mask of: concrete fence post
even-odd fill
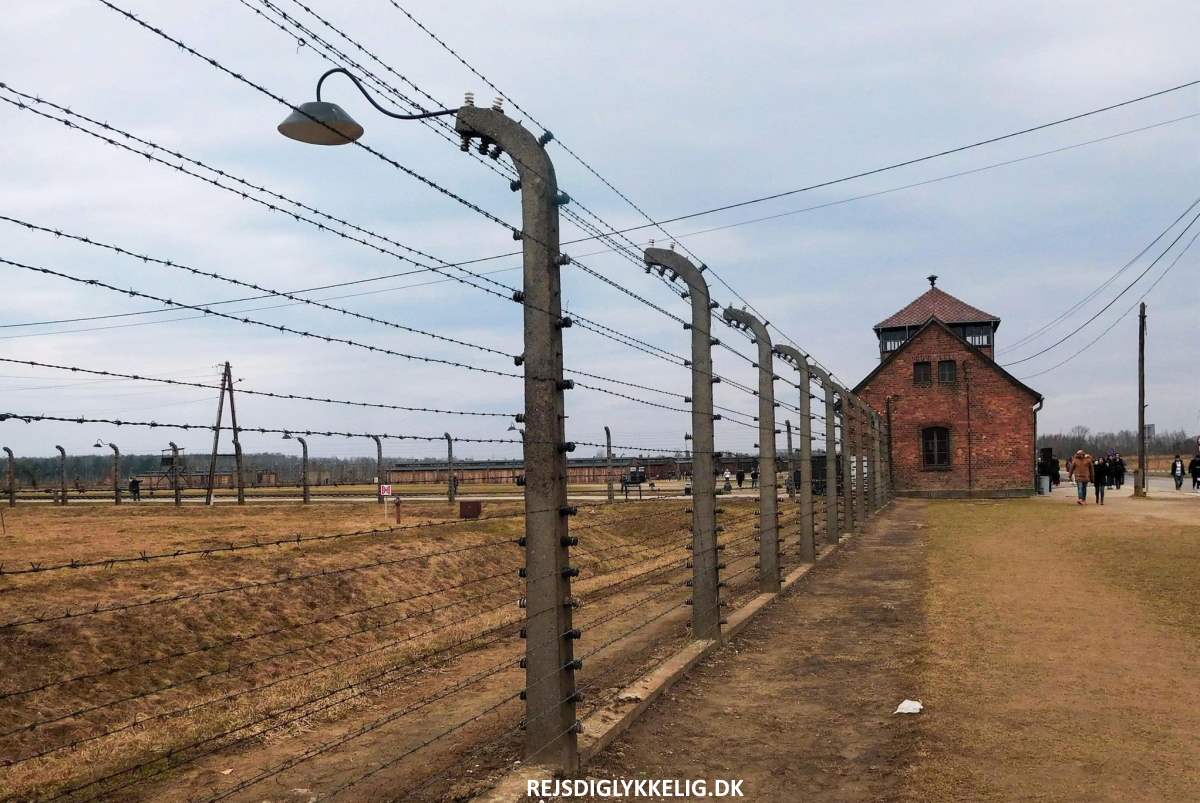
[[[381,484],[386,484],[387,480],[384,474],[383,462],[382,443],[381,439],[377,434],[368,436],[374,441],[377,448],[376,491],[377,489],[377,503],[384,504],[385,500],[382,491]]]
[[[443,433],[447,444],[447,469],[448,475],[447,484],[447,495],[448,501],[452,503],[456,500],[457,492],[457,485],[453,452],[453,437],[448,433]]]
[[[796,495],[795,480],[795,461],[793,448],[792,427],[789,418],[785,422],[787,459],[787,479],[785,483],[785,489],[789,497],[794,499]]]
[[[873,438],[872,443],[873,450],[872,459],[872,488],[873,496],[872,501],[874,506],[877,510],[883,506],[883,497],[884,487],[882,459],[882,443],[881,422],[879,414],[872,410],[871,414]]]
[[[111,442],[107,444],[113,450],[112,469],[113,478],[112,485],[115,505],[120,505],[122,502],[120,478],[120,455],[119,448]]]
[[[311,500],[310,489],[309,456],[307,442],[303,437],[295,436],[295,439],[300,443],[302,450],[302,500],[305,505],[309,504]]]
[[[60,481],[60,498],[59,505],[65,505],[68,503],[68,496],[66,474],[66,453],[64,447],[57,445],[55,447],[60,453],[59,467]]]
[[[774,381],[772,345],[766,324],[744,311],[728,306],[724,311],[724,318],[736,327],[751,332],[758,349],[759,395],[759,447],[760,551],[760,591],[767,593],[779,592],[781,585],[779,554],[780,537],[778,523],[776,477],[777,469],[775,444]]]
[[[607,502],[611,504],[615,501],[614,490],[614,485],[612,471],[612,450],[611,431],[609,427],[605,425],[606,447],[606,482]]]
[[[815,528],[813,498],[812,455],[811,375],[808,359],[799,350],[789,346],[777,345],[773,351],[796,368],[798,377],[800,420],[800,474],[798,490],[799,496],[799,536],[798,559],[804,562],[815,562],[816,556]]]
[[[869,438],[869,422],[865,412],[865,404],[856,396],[851,394],[856,422],[855,432],[856,436],[856,452],[857,473],[856,494],[857,507],[856,512],[860,527],[865,527],[870,517],[870,511],[867,504],[867,457]]]
[[[172,440],[169,444],[172,454],[170,467],[171,479],[171,485],[173,492],[175,506],[181,506],[181,490],[179,474],[179,447]]]
[[[824,498],[825,516],[825,525],[824,542],[828,544],[838,544],[839,534],[837,503],[837,459],[835,386],[827,372],[810,363],[809,369],[811,374],[817,377],[822,384],[824,396],[825,440],[825,494]]]
[[[6,493],[9,507],[16,507],[16,490],[15,459],[12,450],[8,447],[3,447],[6,457]]]
[[[570,776],[579,770],[575,674],[582,664],[574,658],[574,643],[580,634],[572,625],[571,578],[579,573],[570,563],[569,517],[574,511],[567,503],[567,454],[575,446],[566,440],[564,391],[574,386],[563,378],[562,329],[570,323],[562,316],[560,266],[570,261],[559,249],[559,205],[570,200],[558,190],[554,166],[544,146],[553,138],[548,131],[538,138],[495,106],[489,110],[466,104],[457,111],[456,128],[467,151],[473,139],[480,139],[480,147],[510,154],[520,178],[511,186],[521,192],[522,230],[513,234],[523,242],[523,288],[513,298],[524,306],[524,354],[520,357],[525,377],[525,493],[526,671],[526,761]]]
[[[842,495],[842,529],[847,534],[854,533],[856,524],[854,504],[853,479],[854,461],[853,461],[855,430],[855,425],[852,412],[852,404],[849,393],[838,385],[840,407],[841,429]]]
[[[692,312],[692,324],[684,326],[691,330],[692,414],[693,468],[692,491],[693,572],[692,585],[692,634],[695,639],[720,639],[719,566],[717,544],[715,494],[716,488],[713,392],[713,375],[711,349],[715,342],[711,335],[711,302],[707,283],[702,274],[703,266],[697,267],[677,252],[659,248],[647,248],[643,254],[648,269],[657,268],[664,277],[684,279]]]

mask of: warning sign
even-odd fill
[[[382,484],[379,486],[380,490],[380,495],[384,497],[392,496],[392,484]]]

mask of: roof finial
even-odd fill
[[[936,282],[938,278],[937,274],[932,274],[926,277],[930,284],[930,287],[933,288],[936,286]]]

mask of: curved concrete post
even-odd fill
[[[797,349],[784,345],[776,345],[773,352],[796,368],[798,375],[800,422],[800,453],[799,508],[799,560],[806,562],[815,562],[816,552],[812,482],[812,430],[810,372],[807,357]]]
[[[179,478],[179,448],[175,442],[170,441],[169,445],[172,451],[171,468],[171,486],[173,491],[175,507],[181,506],[181,488]]]
[[[866,414],[866,405],[855,394],[849,393],[853,402],[856,425],[856,463],[857,467],[856,502],[856,509],[857,519],[861,527],[866,525],[871,513],[868,504],[868,496],[867,492],[868,482],[867,476],[869,443],[870,439],[869,420]]]
[[[513,188],[521,191],[522,230],[514,233],[523,243],[523,289],[513,298],[524,307],[525,436],[526,678],[526,759],[540,765],[549,765],[568,775],[578,771],[575,671],[582,665],[574,659],[574,641],[577,636],[572,624],[571,575],[577,572],[570,565],[568,519],[572,512],[567,503],[567,454],[574,446],[566,441],[564,391],[574,386],[563,379],[562,310],[559,268],[569,261],[559,250],[559,204],[568,201],[558,190],[554,166],[543,146],[553,137],[547,132],[539,138],[500,111],[467,105],[457,110],[456,127],[466,151],[474,138],[510,154],[520,179]]]
[[[16,507],[15,463],[15,459],[12,450],[8,447],[3,447],[6,457],[6,492],[9,507]]]
[[[781,584],[779,556],[780,540],[777,509],[775,431],[773,381],[774,383],[772,345],[766,325],[755,317],[739,309],[728,307],[724,310],[724,318],[733,325],[752,333],[758,349],[759,389],[759,445],[760,535],[760,591],[765,592],[779,592]]]
[[[107,444],[113,450],[113,465],[112,469],[113,475],[112,486],[114,497],[114,504],[119,506],[122,502],[120,479],[120,455],[119,448],[111,442]]]
[[[855,530],[855,512],[853,486],[853,462],[855,430],[851,404],[848,392],[837,384],[841,425],[841,463],[842,485],[841,499],[842,509],[842,531],[848,535]]]
[[[657,268],[664,277],[681,278],[687,286],[692,311],[691,334],[693,477],[693,582],[692,613],[693,637],[697,639],[720,639],[719,579],[715,503],[715,451],[712,360],[711,303],[708,285],[702,274],[703,266],[697,267],[680,254],[667,249],[647,248],[643,255],[648,269]]]
[[[453,450],[453,437],[448,433],[444,433],[444,437],[447,445],[447,495],[448,501],[452,503],[456,500],[457,488]]]
[[[381,438],[377,435],[368,436],[374,441],[377,448],[377,475],[376,479],[377,491],[377,502],[382,505],[385,501],[379,484],[386,484],[386,479],[384,474],[382,448]]]
[[[54,447],[60,452],[60,500],[59,504],[64,505],[68,504],[68,498],[66,474],[66,453],[64,447],[57,445]]]
[[[302,500],[305,505],[310,504],[310,486],[309,459],[307,443],[303,437],[295,436],[295,438],[300,444],[302,448]]]
[[[615,501],[614,492],[614,486],[612,472],[612,454],[611,431],[607,424],[604,428],[606,439],[606,480],[607,502],[611,504]]]
[[[839,539],[839,528],[837,504],[837,480],[838,474],[837,461],[836,402],[836,387],[828,373],[814,364],[809,364],[809,372],[821,382],[824,394],[825,440],[825,487],[824,508],[825,523],[824,544],[837,544]]]

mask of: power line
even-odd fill
[[[516,417],[516,413],[450,410],[437,408],[407,406],[384,403],[346,400],[254,390],[239,386],[235,389],[241,394],[289,400],[296,400],[361,407],[395,410],[399,411],[471,416],[511,418]],[[151,382],[206,389],[221,389],[220,385],[186,381],[178,379],[131,374],[30,360],[0,357],[0,362],[52,369],[122,379]]]
[[[1051,321],[1005,348],[1001,351],[1011,351],[1035,339],[1039,336],[1083,306],[1098,295],[1130,267],[1134,264],[1165,236],[1190,212],[1200,203],[1200,197],[1197,197],[1173,221],[1142,249],[1102,283],[1081,299]]]
[[[1180,232],[1169,245],[1164,248],[1154,260],[1112,299],[1094,314],[1076,328],[1053,343],[1028,356],[1002,364],[1003,368],[1026,362],[1048,352],[1065,342],[1079,332],[1106,311],[1122,297],[1156,265],[1183,237],[1200,218],[1199,212]]]
[[[1183,248],[1179,251],[1171,262],[1134,303],[1096,337],[1070,356],[1053,366],[1021,378],[1022,381],[1046,374],[1070,362],[1081,354],[1089,349],[1111,331],[1134,310],[1175,266],[1188,251],[1200,236],[1200,230],[1198,230]]]
[[[391,4],[465,67],[516,108],[523,113],[535,124],[548,132],[548,128],[537,120],[529,111],[523,108],[462,56],[428,28],[395,0],[388,0]],[[674,239],[670,232],[665,229],[664,224],[674,221],[656,221],[642,208],[601,174],[577,153],[560,140],[557,140],[562,148],[581,165],[647,220],[647,224],[638,227],[619,229],[609,227],[613,235],[623,235],[627,232],[652,227],[656,228],[668,237]],[[720,283],[769,326],[769,319],[761,314],[748,300],[723,279],[717,271],[709,266],[710,272]],[[799,344],[784,332],[778,325],[774,325],[775,330],[799,349]],[[684,245],[684,250],[699,261],[699,258]],[[595,236],[583,239],[596,239]]]
[[[198,268],[176,261],[168,260],[137,253],[120,246],[93,238],[44,226],[0,213],[0,220],[23,227],[28,230],[65,238],[98,248],[111,251],[142,262],[183,271],[188,273],[254,290],[271,297],[285,298],[298,304],[308,305],[361,320],[441,341],[512,359],[512,354],[482,344],[470,342],[343,308],[299,296],[293,293],[277,290],[214,272]]]

